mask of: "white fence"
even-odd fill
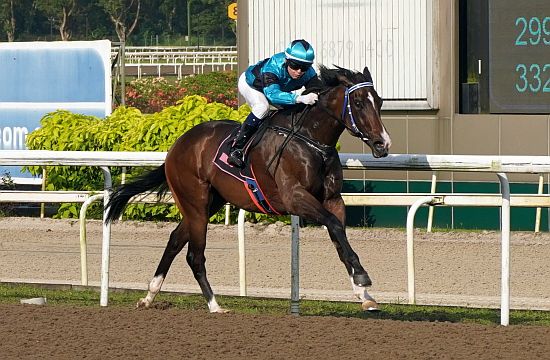
[[[139,78],[146,75],[161,76],[166,73],[175,75],[180,79],[188,68],[193,73],[203,73],[206,71],[212,71],[233,70],[237,69],[237,51],[235,46],[228,46],[226,47],[125,47],[125,68],[129,70]],[[112,57],[116,56],[116,52],[112,52]]]
[[[502,188],[502,195],[499,200],[486,201],[488,194],[432,194],[418,198],[410,197],[411,204],[400,201],[398,205],[412,205],[411,211],[427,203],[442,205],[448,200],[448,205],[458,206],[462,204],[457,196],[461,197],[468,206],[502,206],[502,271],[501,294],[501,325],[508,325],[509,319],[509,212],[510,200],[509,187],[505,173],[550,173],[550,157],[542,156],[511,156],[441,155],[391,155],[383,159],[375,159],[369,154],[339,154],[344,169],[413,170],[483,172],[492,172],[498,175]],[[108,201],[109,195],[112,185],[108,167],[157,166],[163,163],[166,153],[141,152],[90,152],[14,150],[16,151],[0,151],[0,165],[76,166],[90,166],[101,167],[105,173],[104,204]],[[103,223],[103,231],[101,274],[101,287],[100,306],[108,306],[110,225]],[[362,201],[357,199],[365,195],[345,194],[345,201],[358,205],[392,205],[396,194],[367,194]],[[516,202],[517,206],[550,207],[549,196],[521,196]],[[414,292],[414,258],[412,250],[412,233],[409,240],[409,230],[408,232],[409,278],[409,300]],[[414,217],[414,211],[409,214],[408,223],[412,223],[409,216]],[[26,196],[18,201],[29,201]],[[411,289],[411,273],[413,281]]]

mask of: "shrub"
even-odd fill
[[[59,110],[48,114],[41,119],[41,127],[27,136],[27,148],[34,150],[69,150],[92,151],[167,151],[177,138],[197,124],[208,121],[225,119],[243,121],[251,110],[244,104],[238,110],[216,102],[208,102],[206,98],[196,95],[186,97],[175,105],[153,114],[143,114],[140,110],[130,107],[119,107],[111,115],[104,119]],[[81,190],[98,191],[103,190],[103,176],[100,169],[93,167],[48,167],[47,190]],[[153,220],[180,219],[179,211],[173,206],[159,205],[132,204],[127,207],[125,214],[127,218],[138,220]],[[57,216],[78,218],[80,208],[73,204],[65,204],[60,207]],[[121,168],[111,168],[111,174],[115,184],[120,183]],[[141,173],[144,168],[132,168],[127,175],[128,180]],[[34,175],[42,174],[42,167],[33,166],[25,168]],[[221,213],[213,216],[211,221],[220,221],[224,218]],[[258,220],[262,216],[255,214],[248,214],[249,219]],[[100,212],[97,207],[96,212],[99,216]],[[236,213],[231,216],[236,218]]]
[[[153,113],[158,112],[167,107],[175,105],[178,101],[189,95],[199,95],[205,98],[209,102],[215,102],[224,104],[234,109],[238,109],[237,86],[237,76],[235,71],[229,72],[215,72],[190,76],[184,78],[180,80],[170,80],[162,77],[137,79],[129,83],[126,88],[126,106],[134,107],[145,113]]]

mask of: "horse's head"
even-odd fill
[[[334,87],[335,96],[331,97],[333,99],[327,101],[326,106],[333,110],[335,116],[346,129],[354,136],[359,138],[367,144],[371,149],[374,157],[378,158],[387,156],[391,143],[391,139],[382,122],[380,112],[383,101],[375,90],[370,72],[366,66],[363,73],[355,72],[338,67],[335,69],[331,69],[321,66],[321,79],[325,85]]]

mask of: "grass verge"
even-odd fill
[[[500,325],[500,310],[471,308],[390,304],[382,304],[380,312],[373,313],[363,312],[358,303],[303,300],[300,303],[300,315],[305,316],[330,316],[369,319],[383,319],[405,321],[449,322],[458,323],[472,323],[490,325]],[[91,289],[53,289],[48,286],[21,284],[0,283],[0,304],[19,304],[21,299],[36,297],[46,297],[49,306],[61,305],[90,306],[98,306],[100,295],[98,291]],[[281,316],[289,314],[290,301],[283,299],[265,299],[245,297],[218,296],[218,303],[236,313],[247,314]],[[201,295],[186,295],[162,292],[156,297],[156,307],[207,311],[207,306]],[[510,314],[510,325],[527,325],[550,326],[550,312],[540,311],[512,310]],[[117,306],[134,307],[137,300],[145,295],[145,291],[122,290],[124,291],[110,291],[109,298],[109,306]]]

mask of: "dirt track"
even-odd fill
[[[408,358],[413,359],[471,358],[534,359],[550,358],[550,328],[513,326],[507,327],[334,318],[254,316],[209,314],[204,311],[188,312],[171,309],[140,311],[123,308],[89,308],[17,305],[0,305],[0,329],[2,358],[142,358],[243,359],[287,359],[291,358],[316,359],[363,357],[378,359]],[[415,238],[418,299],[420,303],[453,303],[498,306],[500,290],[500,257],[499,232],[461,232],[426,234],[420,230]],[[0,219],[0,281],[50,282],[79,284],[80,279],[79,228],[77,222],[20,218]],[[154,224],[118,223],[113,226],[110,276],[111,286],[145,289],[156,267],[174,224]],[[374,281],[371,293],[379,300],[397,302],[406,299],[405,232],[391,229],[349,229],[349,239]],[[290,279],[290,227],[275,225],[247,225],[247,272],[250,295],[288,296]],[[514,233],[512,237],[512,306],[550,308],[550,279],[547,263],[550,253],[550,234]],[[304,297],[352,300],[347,276],[325,231],[319,228],[301,229],[301,293]],[[210,229],[207,252],[207,268],[215,293],[238,294],[238,258],[235,226],[212,225]],[[88,225],[88,258],[90,284],[99,284],[101,244],[101,225],[91,221]],[[175,262],[165,284],[165,290],[199,291],[182,255]]]
[[[472,305],[500,307],[500,232],[452,232],[428,234],[419,230],[415,236],[416,274],[416,285],[419,303]],[[80,270],[79,226],[77,221],[24,218],[0,219],[0,281],[47,282],[80,284]],[[146,289],[159,261],[170,233],[175,226],[171,223],[166,224],[122,222],[112,226],[110,286]],[[392,229],[348,229],[349,240],[373,279],[372,293],[381,302],[404,302],[407,296],[405,231]],[[290,227],[278,223],[267,226],[247,224],[246,233],[248,291],[250,295],[288,297],[290,293]],[[511,279],[512,307],[525,307],[550,310],[550,273],[548,262],[550,255],[550,233],[521,232],[511,234]],[[310,227],[300,229],[301,295],[307,298],[324,298],[342,300],[353,300],[347,275],[325,230]],[[237,235],[236,226],[210,225],[206,255],[209,279],[215,292],[219,294],[238,294],[239,288]],[[89,221],[87,226],[88,242],[88,268],[90,285],[98,285],[100,280],[101,241],[101,224],[97,221]],[[164,286],[165,290],[200,292],[185,260],[184,249],[174,262]]]
[[[153,309],[142,311],[133,309],[110,307],[106,308],[20,305],[0,305],[0,349],[3,359],[115,359],[290,359],[351,359],[355,358],[378,359],[548,359],[550,355],[550,327],[517,326],[505,327],[466,324],[405,322],[384,320],[368,320],[328,317],[258,316],[234,314],[210,314],[200,311],[163,310]]]

